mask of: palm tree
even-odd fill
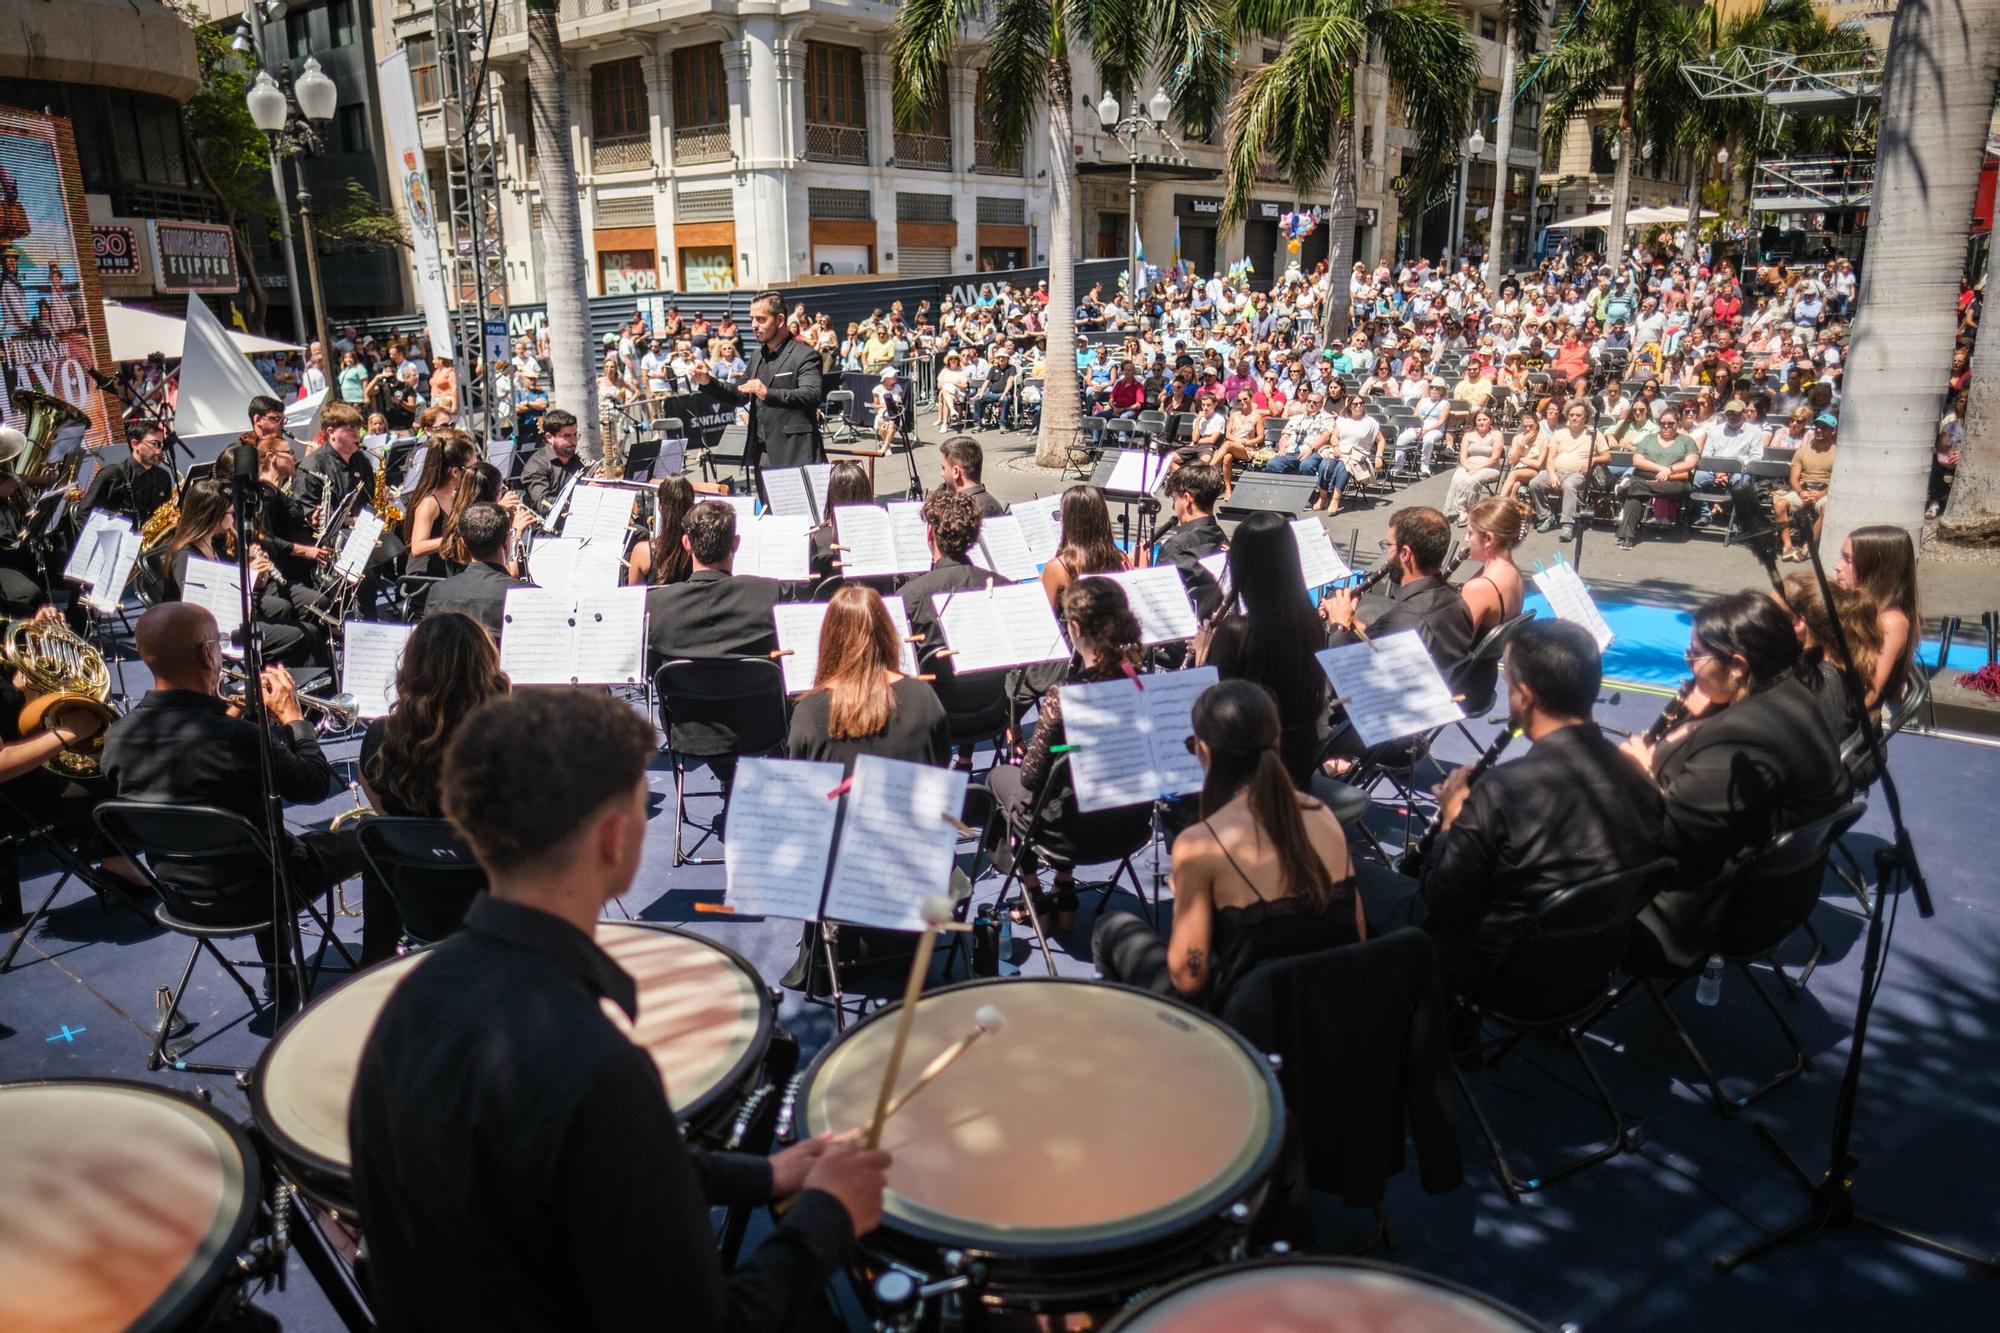
[[[1635,145],[1641,130],[1656,143],[1664,146],[1691,98],[1680,71],[1687,47],[1679,38],[1692,18],[1684,0],[1593,0],[1571,19],[1549,50],[1531,60],[1530,75],[1545,91],[1542,135],[1545,152],[1559,155],[1571,122],[1613,96],[1618,107],[1613,146],[1615,156],[1607,255],[1623,254]]]
[[[587,279],[571,131],[570,82],[558,30],[558,0],[526,0],[525,14],[528,43],[527,99],[535,146],[544,253],[543,272],[554,386],[578,420],[580,440],[591,454],[600,446],[595,369],[591,363]]]
[[[1826,540],[1833,549],[1857,526],[1886,522],[1918,534],[1928,468],[1942,403],[1941,383],[1954,344],[1958,287],[2000,62],[2000,0],[1958,0],[1953,4],[1908,0],[1896,10],[1884,64],[1879,135],[1868,241],[1843,384],[1841,444],[1830,494]],[[1973,533],[1992,526],[1994,481],[1991,415],[1979,409],[1992,395],[1974,392],[1965,449],[1944,531]]]
[[[1517,55],[1531,55],[1545,16],[1548,0],[1508,0],[1502,37],[1502,63],[1495,140],[1495,198],[1490,223],[1484,281],[1489,291],[1497,289],[1504,236],[1507,182],[1511,173],[1509,164],[1514,128],[1514,103],[1517,97]]]
[[[1323,318],[1323,338],[1344,338],[1350,318],[1344,289],[1353,262],[1356,198],[1355,157],[1356,73],[1373,51],[1405,96],[1407,114],[1419,140],[1413,158],[1422,164],[1409,187],[1411,197],[1421,198],[1430,184],[1456,168],[1477,77],[1478,53],[1457,11],[1439,0],[1241,0],[1236,13],[1243,32],[1282,32],[1285,42],[1277,58],[1247,77],[1230,108],[1226,137],[1227,183],[1222,221],[1229,226],[1245,217],[1261,158],[1268,153],[1302,196],[1316,189],[1331,157],[1328,260],[1330,281]]]
[[[1045,109],[1051,185],[1049,295],[1043,324],[1050,361],[1035,461],[1045,466],[1061,466],[1077,431],[1081,405],[1077,377],[1060,364],[1074,344],[1075,154],[1072,144],[1073,85],[1071,55],[1089,56],[1106,88],[1136,99],[1141,78],[1154,69],[1164,69],[1163,85],[1188,136],[1206,136],[1219,117],[1227,95],[1231,63],[1227,5],[1221,0],[912,0],[899,6],[890,48],[896,120],[907,131],[926,130],[945,91],[951,62],[975,23],[984,22],[984,99],[978,111],[986,136],[1003,151],[1019,153],[1038,112]]]

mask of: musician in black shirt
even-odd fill
[[[157,422],[141,422],[126,427],[131,457],[98,470],[79,506],[86,511],[102,509],[142,522],[173,497],[175,482],[170,470],[162,465],[167,433]]]
[[[578,455],[579,427],[575,415],[563,409],[551,409],[541,419],[546,442],[523,467],[519,479],[524,500],[536,513],[546,516],[566,485],[584,469],[585,464]]]
[[[796,1328],[855,1237],[878,1225],[888,1154],[821,1137],[764,1158],[686,1145],[654,1061],[602,1013],[605,998],[634,1016],[636,985],[592,939],[600,911],[630,886],[642,855],[655,732],[643,717],[610,696],[579,690],[536,690],[487,701],[465,719],[445,757],[442,804],[490,874],[490,892],[474,901],[464,930],[444,941],[390,996],[362,1052],[349,1118],[356,1187],[369,1232],[371,1307],[384,1330],[471,1327],[490,1329],[634,1328],[663,1319],[682,1331]],[[795,1195],[771,1236],[729,1274],[716,1258],[709,1206],[760,1203]]]
[[[1223,489],[1223,473],[1212,464],[1192,463],[1179,468],[1166,479],[1163,487],[1172,507],[1173,519],[1159,532],[1148,564],[1175,566],[1199,614],[1211,614],[1221,595],[1218,581],[1198,561],[1224,549],[1227,539],[1213,512]]]

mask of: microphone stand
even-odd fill
[[[164,457],[175,480],[177,493],[182,477],[176,455],[176,450],[187,453],[192,459],[192,450],[172,427],[163,405],[148,401],[147,397],[122,379],[109,376],[92,368],[85,371],[96,387],[117,397],[125,409],[120,417],[129,417],[136,413],[146,424],[159,427],[167,441]]]
[[[255,585],[250,563],[251,505],[258,501],[258,456],[254,445],[238,444],[229,451],[242,622],[234,636],[242,649],[245,675],[244,716],[256,728],[264,834],[272,865],[272,916],[274,968],[269,987],[274,1010],[282,1016],[287,973],[293,977],[301,1004],[305,998],[304,951],[298,928],[296,907],[290,888],[284,836],[283,802],[275,787],[272,724],[261,690],[264,661],[262,637],[257,626]]]
[[[1906,883],[1922,918],[1934,916],[1934,906],[1902,813],[1899,790],[1886,762],[1884,737],[1876,717],[1866,706],[1866,686],[1855,667],[1845,631],[1837,615],[1830,615],[1836,663],[1849,696],[1852,715],[1862,735],[1893,826],[1893,843],[1875,853],[1876,890],[1869,905],[1861,978],[1849,1051],[1839,1088],[1826,1170],[1817,1179],[1798,1162],[1764,1121],[1755,1122],[1754,1129],[1778,1155],[1809,1195],[1805,1210],[1798,1218],[1715,1260],[1717,1268],[1726,1273],[1788,1242],[1820,1237],[1830,1230],[1861,1227],[1990,1273],[2000,1269],[2000,1262],[1856,1208],[1852,1192],[1854,1175],[1860,1162],[1851,1145],[1865,1053],[1865,1039],[1893,924],[1884,920],[1899,883]],[[1803,534],[1820,594],[1830,609],[1833,601],[1816,527],[1807,514]],[[1770,539],[1775,528],[1746,537],[1775,586],[1782,585]]]

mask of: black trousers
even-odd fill
[[[1691,492],[1690,483],[1635,475],[1627,486],[1616,535],[1618,542],[1635,542],[1650,506],[1649,502],[1652,497],[1684,498]]]
[[[334,885],[361,873],[365,865],[356,832],[315,830],[289,836],[285,849],[287,878],[294,901],[293,915],[301,904],[326,895]],[[232,894],[207,904],[183,903],[176,910],[191,921],[221,925],[246,924],[271,918],[272,900],[266,893]],[[267,965],[277,963],[279,956],[273,931],[261,931],[254,937],[259,959]],[[288,928],[286,914],[280,913],[277,923],[280,932]]]

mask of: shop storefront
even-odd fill
[[[1221,197],[1176,194],[1174,198],[1179,242],[1180,259],[1200,277],[1206,277],[1217,271],[1218,229],[1222,208]]]

